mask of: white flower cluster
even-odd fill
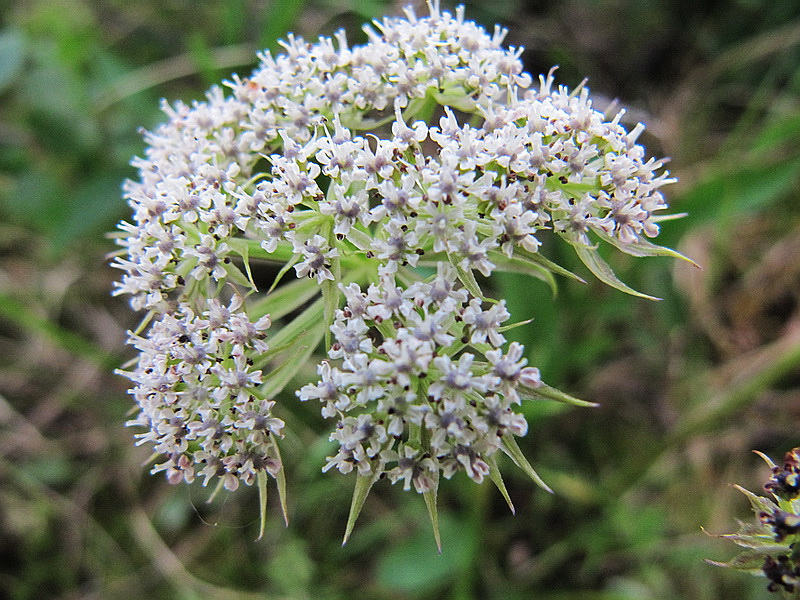
[[[599,279],[630,292],[601,260],[594,245],[600,239],[636,256],[673,253],[644,239],[658,234],[657,212],[667,207],[659,188],[673,180],[635,143],[643,127],[625,130],[619,113],[610,119],[593,108],[587,90],[555,87],[552,71],[534,87],[520,60],[521,49],[503,48],[504,29],[490,34],[464,17],[462,8],[451,14],[431,2],[428,17],[387,18],[367,28],[368,43],[350,48],[343,34],[311,43],[289,35],[280,55],[262,54],[260,67],[249,77],[229,82],[230,96],[214,87],[202,103],[163,105],[169,120],[147,136],[146,156],[135,160],[140,180],[127,182],[124,192],[133,210],[132,223],[122,223],[115,266],[123,273],[114,293],[130,295],[132,308],[148,311],[149,331],[130,337],[140,356],[129,376],[141,413],[132,423],[148,430],[138,437],[167,459],[155,470],[165,470],[170,481],[220,475],[229,489],[263,472],[283,476],[276,440],[284,423],[271,415],[275,399],[325,336],[328,359],[319,366],[320,383],[302,388],[299,397],[322,399],[324,416],[338,419],[339,452],[325,467],[370,477],[381,473],[423,492],[460,469],[479,482],[490,472],[492,454],[501,447],[521,466],[524,459],[502,440],[526,433],[526,420],[511,409],[519,400],[518,385],[539,389],[538,371],[527,365],[518,343],[503,351],[502,323],[510,317],[503,304],[487,301],[477,279],[499,270],[525,270],[544,279],[571,274],[539,255],[540,237],[551,231],[565,238]],[[250,265],[261,260],[283,266],[267,295],[258,291]],[[269,353],[263,337],[271,314],[278,342]],[[224,309],[219,297],[234,298]]]
[[[146,427],[147,432],[137,435],[139,444],[152,443],[155,452],[166,457],[166,461],[156,466],[154,471],[165,471],[170,482],[193,481],[198,473],[206,484],[211,477],[220,476],[226,489],[235,490],[241,481],[251,485],[259,471],[275,472],[281,466],[272,439],[282,435],[283,421],[272,416],[273,401],[260,398],[259,386],[262,382],[262,371],[253,368],[251,354],[263,353],[268,349],[264,331],[270,327],[269,317],[264,317],[253,323],[244,312],[237,312],[242,306],[242,298],[235,295],[227,307],[214,299],[207,300],[205,311],[199,316],[187,303],[181,303],[174,312],[165,315],[150,328],[146,337],[132,336],[131,342],[140,353],[137,369],[128,375],[135,384],[132,392],[141,410],[140,416],[129,424]]]
[[[349,48],[343,36],[311,44],[290,36],[281,56],[262,55],[262,67],[246,80],[234,79],[230,98],[214,88],[205,102],[164,108],[171,119],[148,136],[146,158],[136,160],[142,180],[126,184],[126,194],[134,210],[134,224],[124,224],[126,255],[115,263],[125,273],[115,292],[131,294],[134,308],[164,311],[165,300],[192,280],[231,278],[231,261],[243,252],[231,239],[258,239],[266,255],[282,247],[298,258],[297,274],[333,280],[330,265],[337,256],[352,252],[379,259],[392,271],[399,265],[414,265],[426,253],[455,255],[463,268],[489,275],[496,266],[491,254],[499,248],[509,258],[518,249],[533,253],[539,248],[536,232],[549,227],[587,246],[589,229],[630,245],[659,232],[653,214],[666,206],[658,188],[671,181],[658,159],[645,161],[643,148],[635,144],[641,125],[628,133],[620,123],[621,111],[610,122],[592,106],[586,89],[571,93],[562,87],[553,90],[553,74],[540,78],[540,89],[527,91],[531,78],[523,72],[518,50],[502,48],[503,30],[491,36],[471,22],[435,9],[429,18],[384,19],[364,46]],[[445,111],[436,125],[408,120],[441,105]]]
[[[402,478],[406,490],[412,482],[419,493],[431,490],[440,471],[447,479],[461,469],[479,484],[489,472],[488,460],[500,447],[502,435],[526,435],[528,422],[511,408],[520,402],[518,385],[535,388],[541,385],[538,369],[526,366],[522,346],[513,342],[505,355],[500,347],[506,342],[499,329],[510,316],[502,301],[485,308],[485,303],[456,287],[455,269],[443,265],[432,283],[417,282],[402,290],[388,275],[364,292],[355,284],[342,288],[347,302],[337,313],[332,329],[336,337],[328,357],[341,362],[340,368],[326,361],[319,366],[320,382],[297,391],[301,400],[318,399],[324,403],[323,415],[340,419],[331,438],[341,445],[337,455],[330,458],[325,470],[335,467],[344,474],[356,469],[362,477],[385,473],[393,483]]]

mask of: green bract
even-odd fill
[[[772,469],[772,475],[764,487],[771,497],[758,496],[739,486],[734,486],[747,496],[757,518],[756,524],[742,524],[738,533],[721,536],[747,549],[728,563],[707,561],[714,565],[733,568],[769,579],[768,589],[772,592],[778,592],[787,598],[800,598],[800,520],[800,448],[796,448],[786,454],[782,466],[776,465],[765,455],[758,453]]]

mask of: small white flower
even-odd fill
[[[331,270],[331,260],[339,256],[338,248],[331,248],[327,241],[321,235],[315,235],[309,240],[307,240],[301,244],[296,244],[297,249],[304,256],[304,260],[295,265],[295,269],[298,277],[315,277],[319,283],[325,280],[333,280],[335,279]]]
[[[461,315],[463,322],[469,326],[468,330],[472,332],[470,342],[474,344],[484,343],[488,340],[493,346],[498,347],[505,343],[505,338],[499,331],[501,324],[510,318],[504,300],[494,304],[487,310],[483,310],[479,299],[473,298]]]
[[[454,363],[449,356],[441,356],[434,359],[434,364],[441,374],[438,380],[429,387],[429,394],[435,399],[440,399],[444,397],[462,397],[467,392],[473,391],[480,392],[485,391],[486,385],[482,377],[473,375],[471,369],[475,356],[470,353],[463,353],[459,358],[458,362]]]
[[[416,265],[419,258],[418,248],[418,238],[416,232],[407,228],[407,226],[394,220],[390,220],[382,230],[382,236],[374,241],[374,256],[379,259],[385,260],[390,272],[395,272],[400,265]]]
[[[368,328],[363,320],[357,318],[343,319],[343,311],[339,311],[338,318],[330,328],[336,340],[330,350],[329,353],[330,358],[335,359],[353,355],[357,353],[367,354],[371,352],[372,348],[372,340],[366,335]]]
[[[422,457],[420,451],[408,445],[401,445],[401,454],[393,450],[383,451],[382,458],[388,463],[396,462],[397,466],[385,472],[393,484],[401,480],[403,481],[403,490],[409,491],[412,482],[417,493],[423,493],[432,490],[434,486],[434,475],[438,470],[438,463],[428,456]]]

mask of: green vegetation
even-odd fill
[[[663,0],[604,0],[467,2],[467,16],[489,27],[498,21],[509,27],[508,44],[525,46],[526,69],[536,75],[559,63],[558,80],[573,87],[586,75],[595,98],[617,98],[647,129],[641,140],[654,156],[673,156],[670,169],[680,182],[665,189],[674,210],[691,216],[664,223],[658,240],[702,264],[702,271],[667,258],[629,259],[617,253],[607,258],[623,281],[663,302],[628,296],[594,281],[568,249],[554,245],[542,253],[589,280],[588,285],[560,278],[556,299],[545,283],[518,275],[498,276],[494,285],[516,319],[533,322],[506,333],[523,344],[549,384],[600,405],[599,409],[528,403],[524,406],[531,429],[519,445],[555,493],[545,494],[520,471],[508,470],[504,480],[517,514],[512,516],[497,489],[456,477],[439,488],[439,522],[444,553],[437,555],[423,498],[377,482],[346,548],[340,546],[354,481],[319,469],[333,448],[316,406],[287,401],[281,415],[291,433],[281,445],[288,473],[289,527],[284,525],[277,494],[270,495],[265,535],[259,542],[259,491],[254,487],[208,501],[211,489],[171,485],[142,466],[149,457],[123,425],[132,406],[124,380],[111,372],[131,357],[124,336],[138,321],[123,300],[109,297],[115,274],[104,258],[115,246],[104,234],[129,215],[119,185],[134,173],[128,162],[145,147],[137,128],[160,123],[159,99],[191,101],[233,72],[249,73],[260,48],[274,48],[288,29],[312,39],[344,27],[355,44],[362,23],[403,5],[382,0],[232,0],[226,1],[0,0],[0,405],[0,596],[20,600],[44,598],[392,599],[755,600],[769,597],[766,580],[708,565],[703,559],[730,561],[736,546],[704,534],[735,531],[737,518],[751,520],[749,502],[730,483],[758,492],[767,475],[753,448],[775,458],[798,444],[796,421],[800,412],[800,97],[800,7],[795,0],[745,0],[694,3]]]

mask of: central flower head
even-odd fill
[[[280,55],[262,54],[260,67],[248,78],[229,81],[230,95],[214,87],[203,102],[164,106],[169,120],[147,136],[146,157],[134,161],[141,177],[124,188],[134,212],[132,224],[123,223],[117,267],[124,271],[115,293],[130,295],[133,308],[148,311],[149,329],[130,338],[141,358],[130,376],[141,413],[132,423],[148,430],[141,437],[167,458],[155,469],[167,471],[170,480],[221,477],[228,488],[253,481],[253,473],[283,477],[277,442],[283,423],[271,414],[277,397],[324,339],[326,358],[318,367],[320,382],[302,387],[299,398],[323,401],[323,415],[338,420],[331,438],[341,445],[326,467],[358,472],[368,488],[381,473],[422,493],[435,493],[439,475],[464,471],[478,483],[488,474],[499,485],[492,456],[500,448],[536,477],[512,440],[528,430],[524,418],[513,411],[523,389],[561,399],[570,398],[542,385],[537,370],[526,365],[520,345],[504,350],[503,323],[510,318],[504,304],[487,300],[480,281],[498,270],[526,271],[547,281],[568,272],[539,255],[540,237],[555,234],[567,240],[601,280],[629,292],[597,254],[596,239],[635,255],[672,254],[646,240],[658,233],[657,212],[667,207],[659,188],[671,181],[660,160],[648,159],[636,141],[642,127],[627,131],[621,123],[622,112],[608,118],[593,108],[586,89],[555,88],[552,71],[534,87],[520,60],[521,49],[504,48],[502,28],[491,33],[432,2],[428,17],[387,18],[365,29],[369,42],[350,48],[343,34],[311,43],[289,35]],[[268,291],[258,288],[251,267],[258,262],[280,265]],[[262,331],[271,323],[269,346]]]

